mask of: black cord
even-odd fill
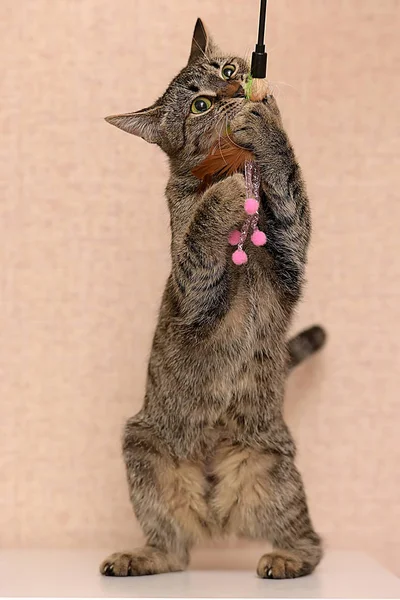
[[[259,25],[258,42],[258,46],[263,46],[265,49],[264,44],[265,28],[266,20],[267,4],[267,0],[261,0],[260,11]]]
[[[265,51],[265,46],[264,41],[266,20],[267,4],[267,0],[261,0],[260,9],[258,40],[254,51],[252,55],[251,74],[253,78],[262,79],[266,77],[267,63],[267,54]]]

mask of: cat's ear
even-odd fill
[[[157,144],[161,138],[161,130],[162,108],[159,106],[154,106],[134,112],[109,116],[105,118],[107,122],[131,134],[141,137],[147,142]]]
[[[209,58],[216,51],[217,47],[214,43],[211,37],[207,31],[201,19],[198,17],[193,34],[191,50],[188,65],[196,61],[200,58]]]

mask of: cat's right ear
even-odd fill
[[[105,118],[107,122],[131,134],[141,137],[146,141],[150,143],[159,144],[161,137],[161,128],[162,110],[160,106],[151,106],[151,107],[135,112],[128,113],[109,116]]]
[[[216,47],[211,37],[207,31],[202,20],[198,17],[193,34],[191,50],[188,65],[196,61],[200,58],[204,58],[209,59],[212,53],[215,51]]]

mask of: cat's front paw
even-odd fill
[[[246,189],[244,176],[240,173],[236,173],[216,183],[208,189],[208,194],[211,198],[211,202],[216,208],[217,206],[221,209],[236,213],[238,218],[243,216],[244,211],[243,207],[246,196]]]
[[[113,577],[124,577],[149,575],[184,570],[185,564],[174,556],[170,556],[164,552],[152,547],[145,547],[132,552],[117,552],[111,555],[102,562],[100,566],[100,574]]]
[[[233,198],[237,198],[241,199],[245,198],[246,191],[245,180],[243,174],[239,173],[234,174],[229,176],[220,182],[225,196],[231,196],[233,200]]]
[[[250,102],[246,103],[241,111],[234,119],[231,124],[231,129],[234,140],[238,145],[250,150],[255,156],[264,155],[271,147],[271,142],[282,137],[282,125],[279,110],[275,100],[272,96],[268,96],[263,102]]]

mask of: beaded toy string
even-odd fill
[[[242,265],[247,263],[248,259],[247,253],[243,250],[243,246],[247,239],[250,230],[252,230],[251,241],[255,246],[262,246],[266,244],[267,240],[265,233],[258,229],[260,194],[260,176],[259,169],[253,161],[246,161],[245,167],[246,201],[245,199],[244,209],[248,216],[240,230],[235,230],[230,233],[228,240],[231,246],[238,246],[232,255],[232,261],[237,265]]]

